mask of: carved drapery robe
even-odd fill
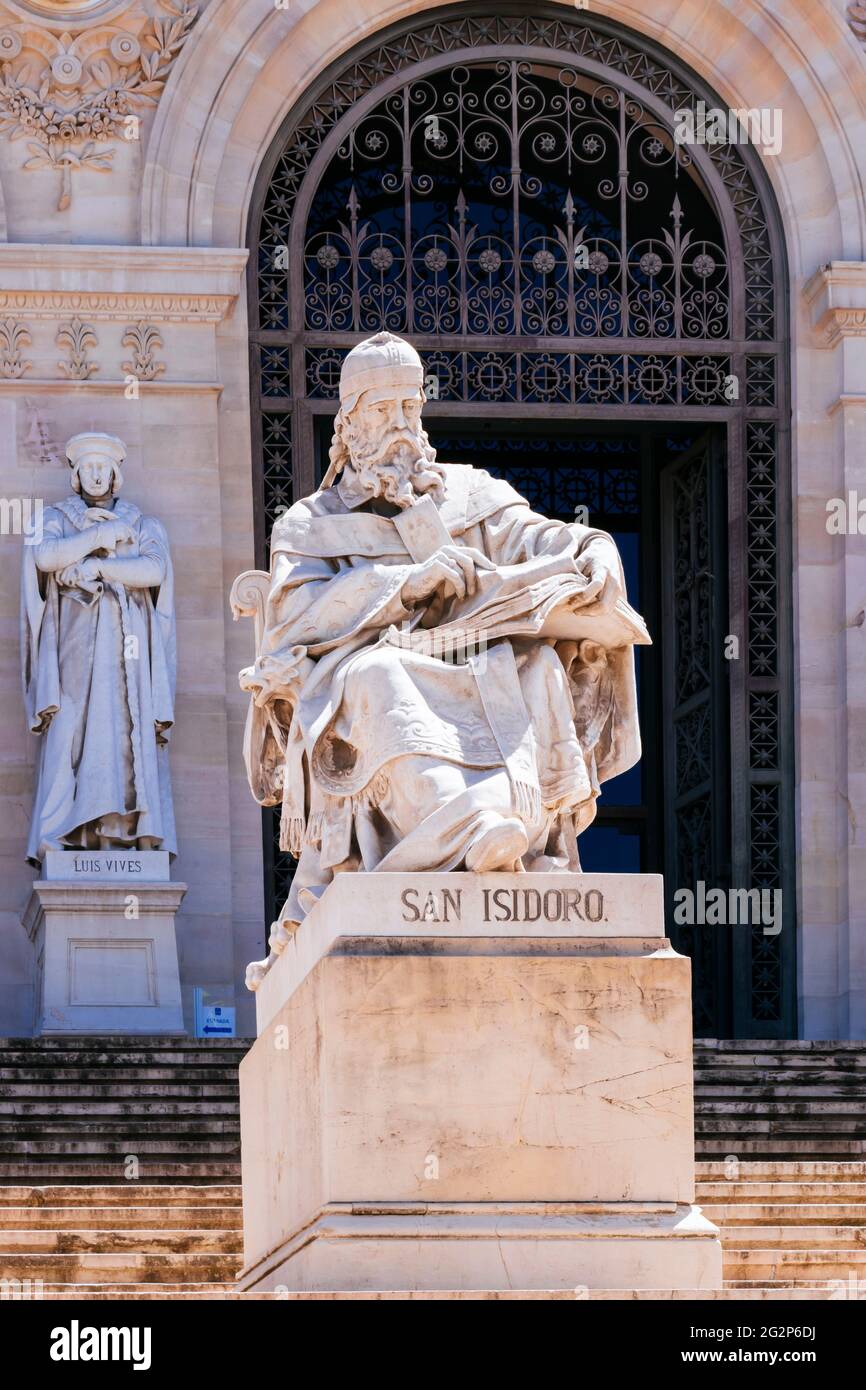
[[[149,557],[161,579],[152,589],[99,581],[93,592],[59,583],[57,573],[45,570],[54,543],[90,525],[84,500],[75,495],[44,509],[42,543],[23,548],[21,633],[24,693],[29,729],[40,736],[36,789],[27,852],[27,859],[38,865],[47,850],[98,846],[100,836],[134,847],[177,851],[166,745],[174,721],[175,635],[172,569],[167,536],[161,523],[124,499],[116,499],[112,515],[130,527],[134,540],[117,547],[117,557]]]
[[[404,810],[388,819],[401,759],[422,757],[463,767],[471,784],[507,773],[513,811],[520,815],[529,831],[531,853],[524,857],[524,867],[576,867],[575,836],[592,821],[601,783],[634,765],[640,755],[632,646],[607,649],[543,635],[551,615],[588,606],[594,592],[575,562],[589,543],[601,541],[626,593],[615,543],[603,532],[540,517],[508,484],[469,466],[449,465],[439,514],[454,543],[472,547],[493,561],[491,570],[478,570],[476,592],[409,608],[400,595],[413,563],[391,518],[372,513],[351,469],[338,484],[296,504],[273,526],[270,588],[245,739],[245,757],[251,790],[261,805],[282,802],[281,845],[302,857],[283,920],[299,920],[335,872],[345,868],[449,870],[465,856],[472,818],[419,826],[407,835]]]

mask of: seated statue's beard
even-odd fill
[[[445,468],[435,462],[435,451],[425,438],[402,433],[389,439],[368,452],[353,446],[351,453],[351,465],[360,481],[372,490],[374,496],[380,496],[402,509],[412,504],[417,497],[429,493],[438,501],[444,497]]]

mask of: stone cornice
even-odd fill
[[[866,262],[830,262],[815,273],[804,287],[804,298],[811,311],[813,326],[818,337],[825,346],[833,347],[844,337],[866,337]]]
[[[218,247],[124,245],[92,243],[9,242],[0,245],[0,270],[5,268],[65,271],[79,269],[83,271],[174,272],[210,270],[211,274],[226,273],[236,278],[242,271],[248,257],[246,248]]]
[[[123,318],[154,319],[163,322],[219,322],[228,316],[237,296],[179,295],[45,291],[0,291],[0,314],[20,314],[35,320],[56,318],[59,314],[81,314],[91,319],[118,321]]]
[[[218,323],[230,314],[242,288],[247,251],[215,248],[113,247],[101,246],[8,244],[0,247],[0,314],[18,314],[27,319],[48,319],[71,314],[98,320],[152,320],[160,322]]]
[[[137,882],[129,879],[110,884],[93,882],[81,883],[35,879],[21,918],[22,925],[30,938],[34,941],[46,909],[65,910],[73,914],[122,917],[130,894],[139,897],[138,910],[140,917],[161,916],[168,912],[176,912],[189,886],[184,882]]]
[[[842,339],[848,337],[866,337],[866,308],[860,309],[837,307],[828,307],[815,324],[817,334],[822,337],[826,346],[833,347]]]
[[[12,395],[19,399],[32,394],[53,394],[66,396],[87,391],[108,395],[125,394],[129,388],[128,380],[94,378],[87,380],[71,380],[67,378],[36,378],[22,376],[17,378],[7,379],[0,378],[0,395]],[[140,394],[185,395],[221,395],[224,389],[223,384],[215,381],[177,380],[168,381],[161,379],[153,381],[140,380],[136,388]]]

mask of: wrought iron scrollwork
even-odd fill
[[[595,352],[510,352],[492,347],[483,351],[421,350],[429,394],[437,401],[549,403],[592,405],[735,405],[727,387],[732,370],[729,357]],[[305,354],[307,394],[312,398],[337,399],[340,367],[347,348],[309,348]],[[273,381],[273,370],[263,368],[263,380]]]
[[[617,337],[722,339],[729,335],[729,271],[718,225],[687,173],[692,157],[637,101],[611,85],[591,87],[571,67],[548,73],[516,59],[452,68],[422,81],[409,82],[350,129],[329,170],[328,185],[312,215],[313,230],[304,247],[305,327],[316,332],[364,332],[383,327],[400,332],[471,336]],[[681,194],[701,226],[688,227]],[[667,225],[655,224],[666,197]]]
[[[589,94],[578,84],[575,60],[584,56],[642,85],[674,111],[694,108],[699,97],[679,75],[621,35],[604,34],[588,16],[547,19],[460,15],[417,26],[408,41],[387,41],[346,67],[297,122],[276,166],[261,213],[259,296],[263,327],[288,328],[286,277],[273,252],[286,243],[298,190],[321,143],[364,93],[424,58],[441,56],[448,77],[411,79],[343,137],[338,154],[362,179],[365,170],[386,181],[382,190],[410,202],[431,194],[434,170],[456,162],[460,174],[469,162],[491,171],[491,193],[524,200],[540,196],[543,171],[565,167],[568,178],[617,156],[629,172],[624,176],[602,175],[598,192],[612,201],[634,205],[646,200],[659,169],[688,160],[687,147],[674,149],[670,133],[612,81]],[[551,305],[563,300],[561,277],[574,262],[556,232],[541,231],[539,243],[486,229],[475,249],[496,271],[477,265],[462,306],[436,279],[469,255],[456,207],[447,209],[457,220],[420,234],[416,243],[383,231],[379,243],[368,219],[369,243],[351,241],[351,213],[341,245],[321,239],[308,249],[324,275],[318,311],[328,316],[354,314],[333,256],[354,257],[370,283],[358,285],[358,301],[387,302],[392,313],[405,313],[395,266],[424,267],[419,313],[439,332],[458,331],[448,316],[475,302],[483,314],[487,275],[496,274],[506,315],[523,303],[519,280],[526,276],[527,313],[551,320]],[[724,337],[725,259],[718,245],[704,244],[660,228],[649,246],[634,239],[623,262],[623,239],[592,232],[596,259],[586,283],[601,299],[574,292],[565,307],[602,320],[591,336],[606,336],[604,301],[621,313],[623,291],[633,290],[636,321],[642,299],[647,336],[662,336],[666,302],[680,301],[693,336]],[[738,226],[745,281],[747,336],[760,341],[774,338],[773,268],[769,228],[748,164],[738,146],[711,146],[707,152],[730,196]],[[558,77],[537,77],[529,60],[503,62],[495,57],[505,44],[564,55]],[[491,73],[485,100],[470,86],[469,71],[483,62]],[[554,257],[553,267],[541,272],[531,262],[540,251]],[[659,258],[659,267],[651,276],[640,263],[645,256]],[[380,172],[399,142],[401,156],[392,169]],[[446,55],[469,52],[473,57],[452,67]],[[425,167],[416,168],[419,142],[423,142]],[[678,272],[683,280],[678,294],[670,277]],[[509,164],[496,168],[508,145]],[[539,273],[554,278],[540,285]]]

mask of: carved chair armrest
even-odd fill
[[[264,629],[265,609],[270,587],[270,577],[267,572],[256,570],[250,570],[239,574],[232,585],[229,598],[233,618],[236,622],[240,617],[254,617],[255,649],[258,654]]]

